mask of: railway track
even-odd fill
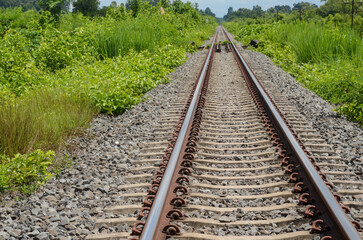
[[[124,177],[126,184],[119,188],[123,201],[117,206],[110,206],[104,209],[108,218],[96,219],[94,233],[86,238],[91,239],[257,239],[361,239],[361,234],[358,230],[363,219],[363,184],[357,175],[337,156],[335,152],[276,88],[267,81],[258,81],[245,59],[251,62],[233,43],[220,46],[219,41],[232,40],[222,28],[218,28],[211,45],[216,46],[205,52],[207,56],[189,96],[187,92],[179,93],[167,108],[167,116],[160,116],[160,125],[154,127],[150,141],[146,143],[138,159],[134,159],[134,167],[127,170]]]

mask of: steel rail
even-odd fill
[[[278,124],[289,143],[291,148],[295,153],[298,158],[299,162],[309,178],[309,179],[315,188],[315,191],[318,192],[326,207],[329,211],[329,215],[333,218],[334,222],[340,230],[341,234],[345,239],[354,240],[360,240],[362,239],[360,235],[347,216],[321,177],[297,141],[279,113],[266,93],[258,80],[240,53],[225,29],[224,28],[224,33],[228,38],[235,52],[237,53],[238,57],[243,64],[251,80],[258,90],[270,111],[272,112],[273,116]]]
[[[200,93],[201,87],[207,71],[208,65],[211,59],[212,51],[214,51],[213,47],[216,40],[217,34],[215,34],[208,56],[198,81],[198,84],[195,90],[192,100],[176,142],[168,164],[163,177],[159,188],[146,222],[143,229],[142,234],[140,238],[142,240],[149,240],[153,239],[155,234],[156,230],[167,195],[169,189],[171,184],[171,180],[178,161],[178,160],[187,131],[188,126],[192,119],[194,110],[196,106],[198,96]]]

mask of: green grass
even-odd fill
[[[42,149],[46,150],[53,149],[57,149],[62,141],[81,127],[85,126],[93,117],[97,111],[90,103],[85,100],[79,99],[68,95],[60,89],[44,88],[46,89],[37,89],[20,98],[16,98],[9,102],[4,104],[0,108],[0,133],[0,152],[13,157],[16,153],[27,154],[37,149]]]
[[[114,28],[100,32],[96,36],[95,47],[101,59],[117,57],[118,56],[124,56],[132,49],[138,52],[146,50],[153,52],[161,38],[161,33],[151,25],[149,24],[134,22],[130,22],[120,25],[119,25]]]
[[[307,63],[310,62],[330,62],[342,59],[349,59],[355,62],[361,62],[363,57],[363,43],[358,32],[347,28],[337,28],[325,26],[319,23],[309,22],[300,22],[297,24],[287,24],[279,25],[276,31],[268,33],[267,37],[272,40],[281,44],[285,43],[285,42],[289,44],[298,61]]]

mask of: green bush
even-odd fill
[[[76,95],[82,95],[95,105],[101,112],[116,115],[121,114],[126,110],[142,100],[143,94],[160,84],[168,81],[167,75],[177,66],[184,62],[185,58],[185,50],[168,45],[164,47],[157,49],[152,53],[145,51],[138,53],[132,49],[127,56],[108,59],[79,67],[69,68],[63,71],[59,72],[54,82],[58,82],[59,87],[64,88],[66,92],[70,92]]]
[[[23,193],[28,194],[43,184],[53,176],[48,170],[48,167],[52,164],[54,155],[54,151],[49,151],[45,153],[41,150],[37,150],[32,153],[28,154],[16,154],[13,158],[9,158],[5,156],[0,156],[0,192],[8,190],[12,188],[19,187]]]
[[[38,13],[34,10],[30,10],[25,12],[24,13],[22,8],[20,7],[17,7],[13,8],[0,8],[0,38],[4,35],[6,31],[12,28],[24,28],[24,29],[28,28],[32,21],[36,21],[38,18]]]
[[[17,95],[19,95],[34,85],[42,81],[41,72],[36,66],[35,60],[32,56],[31,51],[29,47],[31,43],[24,35],[19,32],[15,30],[10,30],[0,42],[0,84],[7,86],[11,91]]]
[[[85,35],[81,29],[70,32],[62,32],[57,29],[49,27],[43,31],[42,38],[41,38],[39,47],[33,50],[33,56],[35,60],[37,67],[45,71],[49,71],[53,72],[64,68],[72,64],[81,63],[88,58],[92,59],[93,49],[89,44],[89,37],[85,36]]]

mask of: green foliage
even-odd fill
[[[133,17],[136,17],[140,11],[141,8],[142,0],[127,0],[125,5],[128,10],[130,10]]]
[[[49,27],[44,31],[40,40],[40,44],[38,48],[34,49],[33,56],[35,60],[37,67],[43,70],[49,71],[53,72],[57,70],[62,69],[76,62],[83,62],[86,58],[91,57],[92,52],[92,48],[90,49],[88,45],[89,37],[85,36],[84,32],[80,29],[72,32],[62,32],[54,28]]]
[[[52,164],[54,155],[54,151],[49,151],[45,153],[41,150],[37,150],[32,153],[28,154],[16,154],[13,158],[9,158],[5,156],[0,156],[0,192],[2,192],[14,188],[18,187],[25,194],[29,194],[37,188],[43,184],[53,176],[47,169]]]
[[[93,49],[89,44],[89,36],[85,36],[85,32],[81,29],[71,32],[62,32],[50,26],[46,28],[37,31],[31,30],[26,32],[18,30],[9,30],[0,43],[0,83],[6,86],[9,90],[17,95],[20,95],[30,89],[34,86],[44,82],[44,76],[43,72],[53,72],[79,62],[83,62],[92,59]]]
[[[51,13],[57,23],[58,23],[60,16],[61,13],[63,9],[63,5],[64,6],[70,1],[64,0],[40,0],[39,2],[39,6],[45,11],[47,11]]]
[[[78,31],[82,28],[84,28],[88,25],[90,25],[91,19],[90,19],[82,14],[83,13],[66,13],[61,16],[60,25],[59,29],[63,32],[71,32],[76,31],[77,28],[80,28]]]
[[[7,30],[11,29],[12,28],[27,28],[31,22],[38,18],[38,14],[36,11],[32,10],[23,13],[23,9],[20,7],[17,7],[13,8],[8,8],[4,9],[0,8],[0,38],[4,36]]]
[[[87,16],[94,16],[98,14],[98,10],[100,3],[100,1],[98,0],[76,0],[73,4],[73,11],[76,12],[80,12]]]
[[[143,94],[160,84],[168,82],[167,76],[174,68],[182,63],[185,59],[185,50],[168,45],[161,48],[157,49],[152,53],[145,51],[138,53],[132,50],[125,56],[96,62],[91,65],[86,65],[83,67],[69,68],[64,71],[59,72],[59,87],[65,87],[67,92],[72,92],[77,95],[82,94],[102,112],[110,114],[120,114],[135,104],[141,102]]]
[[[106,17],[112,18],[116,20],[125,20],[127,19],[129,14],[128,13],[123,5],[119,5],[121,6],[112,6],[107,9]]]
[[[9,30],[8,34],[0,41],[0,84],[9,89],[9,90],[17,95],[19,95],[24,92],[35,84],[37,84],[42,81],[41,72],[36,66],[35,60],[32,56],[29,47],[32,43],[28,38],[19,32],[14,30]]]
[[[171,7],[165,9],[165,14],[161,15],[158,7],[150,6],[147,1],[142,1],[138,13],[133,17],[131,11],[115,4],[107,10],[106,17],[89,18],[80,13],[72,14],[68,13],[59,16],[59,22],[55,25],[55,16],[48,11],[23,13],[21,9],[0,10],[5,14],[0,15],[0,152],[2,155],[0,165],[0,192],[15,188],[27,193],[38,187],[50,177],[47,167],[53,161],[45,161],[51,156],[35,149],[45,151],[59,148],[65,139],[87,125],[96,113],[102,112],[113,115],[121,114],[127,109],[144,99],[144,94],[158,85],[169,81],[168,75],[177,66],[184,62],[186,53],[196,51],[198,46],[214,32],[217,22],[211,17],[202,16],[188,3],[179,2],[180,12]],[[8,177],[9,169],[19,172],[15,180]],[[11,164],[24,167],[27,171],[22,173]],[[59,2],[54,0],[43,2],[52,3]],[[188,43],[194,40],[196,47]],[[166,7],[169,1],[163,1]],[[48,5],[49,9],[57,5]]]
[[[242,25],[236,22],[225,23],[225,26],[237,36],[237,39],[247,44],[253,39],[258,39],[263,42],[259,46],[258,50],[270,57],[274,63],[281,67],[300,82],[323,98],[337,105],[337,112],[346,115],[348,119],[363,124],[363,81],[362,54],[363,43],[356,31],[348,29],[339,28],[332,25],[327,25],[323,26],[316,23],[310,23],[300,22],[296,24],[262,24]]]

